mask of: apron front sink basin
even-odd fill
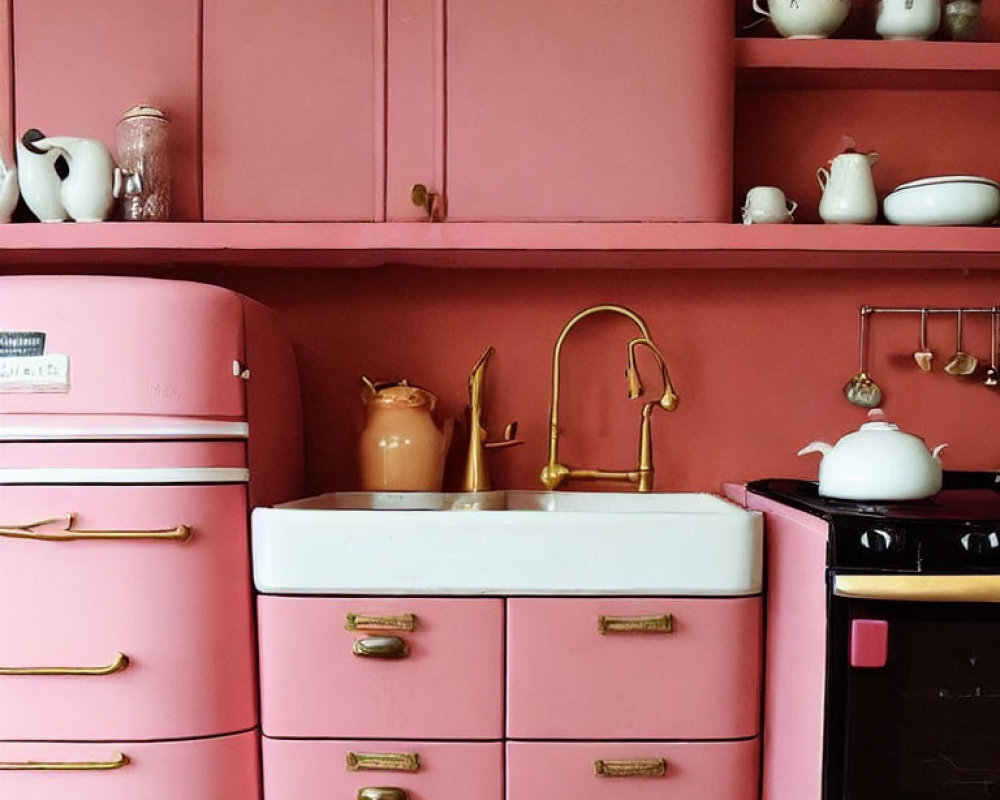
[[[334,493],[252,512],[255,584],[261,592],[284,594],[563,595],[752,595],[761,589],[762,517],[715,495],[692,493],[617,493],[509,491],[472,494]]]

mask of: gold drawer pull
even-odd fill
[[[0,762],[0,770],[45,771],[87,771],[114,770],[127,766],[130,762],[129,757],[122,753],[115,755],[114,760],[105,762]]]
[[[191,537],[192,532],[189,526],[181,524],[168,529],[138,530],[81,530],[73,527],[73,514],[69,513],[59,517],[41,520],[21,525],[0,525],[0,536],[45,541],[58,541],[124,539],[130,540],[143,539],[163,540],[185,542]],[[35,529],[59,523],[63,525],[60,532],[46,532]]]
[[[385,636],[381,637],[367,637],[353,642],[352,651],[356,656],[386,659],[400,659],[409,656],[409,650],[405,641],[398,636]]]
[[[362,787],[357,794],[357,800],[407,800],[408,796],[404,789],[396,787]]]
[[[348,752],[346,759],[346,770],[351,771],[391,771],[414,772],[418,771],[420,766],[420,757],[418,753],[364,753]]]
[[[668,764],[664,758],[653,758],[651,759],[595,760],[594,764],[595,774],[602,777],[659,777],[665,775]]]
[[[673,633],[673,617],[670,613],[653,616],[644,616],[622,617],[598,615],[598,630],[599,634],[614,633]]]
[[[117,652],[109,665],[97,667],[0,667],[0,675],[82,675],[95,676],[108,675],[122,671],[130,665],[130,659],[125,653]]]
[[[353,613],[347,613],[345,629],[350,631],[361,630],[384,631],[396,631],[413,632],[416,628],[416,616],[410,612],[397,615],[373,615]]]

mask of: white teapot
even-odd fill
[[[882,409],[872,409],[869,413],[870,421],[862,425],[859,430],[844,436],[834,446],[816,440],[800,450],[798,456],[819,451],[823,456],[819,469],[819,492],[821,496],[850,500],[888,500],[897,501],[922,499],[937,493],[942,488],[942,471],[939,456],[946,444],[940,444],[930,451],[919,437],[903,432],[895,424],[885,421]]]

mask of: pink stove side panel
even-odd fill
[[[0,276],[0,330],[45,333],[45,354],[65,354],[69,363],[69,392],[0,393],[0,413],[67,414],[135,414],[240,418],[244,416],[244,382],[233,374],[233,360],[244,360],[244,319],[242,298],[229,290],[198,283],[140,278],[84,276]]]
[[[766,608],[765,696],[762,800],[819,800],[822,795],[822,774],[827,622],[825,573],[828,525],[820,519],[748,492],[747,507],[765,513]]]

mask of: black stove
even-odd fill
[[[946,472],[942,490],[932,497],[914,501],[850,501],[821,497],[816,482],[787,479],[768,479],[748,483],[748,491],[824,519],[830,525],[828,565],[839,572],[896,572],[938,574],[991,573],[1000,572],[1000,484],[995,472]]]

